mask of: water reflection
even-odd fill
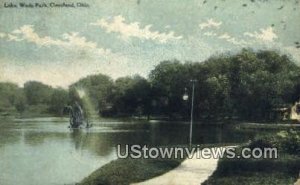
[[[1,185],[28,184],[69,184],[79,181],[96,169],[116,158],[116,144],[137,144],[153,146],[180,145],[188,143],[189,124],[183,123],[153,123],[112,121],[108,122],[102,121],[94,122],[94,127],[87,129],[79,129],[71,130],[67,128],[68,124],[68,120],[53,118],[44,118],[40,119],[32,119],[18,120],[14,122],[0,121],[0,179]],[[193,144],[218,143],[239,143],[247,141],[255,136],[257,130],[235,130],[230,127],[215,126],[205,126],[194,124]],[[31,175],[38,173],[38,175]]]
[[[70,130],[70,135],[71,139],[74,144],[75,149],[80,151],[83,150],[87,150],[98,156],[106,156],[112,153],[113,149],[113,143],[109,142],[112,141],[106,138],[108,138],[105,133],[95,133],[89,131],[89,130],[73,129],[75,130]]]

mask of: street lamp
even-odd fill
[[[183,96],[183,100],[186,101],[188,100],[187,88],[185,88],[185,92]]]
[[[189,81],[192,83],[192,94],[191,109],[190,122],[190,126],[189,141],[189,145],[191,148],[192,142],[192,135],[193,121],[193,117],[194,101],[194,96],[195,86],[195,82],[197,82],[197,80],[193,79]],[[185,87],[185,92],[183,96],[183,100],[186,100],[184,101],[188,100],[188,97],[187,90]]]

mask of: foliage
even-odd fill
[[[258,138],[260,139],[257,139],[251,142],[248,147],[251,149],[258,148],[262,149],[266,148],[270,148],[274,147],[273,141],[268,140],[270,139]]]
[[[298,155],[300,158],[300,132],[297,130],[289,129],[291,130],[284,130],[279,132],[275,135],[269,136],[259,136],[249,143],[248,147],[252,149],[255,148],[262,148],[260,149],[271,147],[276,147],[277,148],[279,152],[284,153],[291,155]]]
[[[52,90],[52,94],[49,103],[49,112],[54,114],[57,115],[62,115],[63,113],[63,108],[67,105],[69,101],[68,92],[67,90],[61,88],[57,88]]]
[[[28,104],[31,105],[46,104],[50,102],[52,92],[52,88],[51,87],[40,82],[34,81],[29,81],[24,84],[24,90],[27,101]]]
[[[70,88],[73,92],[77,89],[81,89],[85,91],[90,98],[93,105],[100,112],[108,107],[111,103],[109,96],[112,94],[113,80],[109,77],[105,75],[99,74],[95,75],[91,75],[81,79],[77,82],[71,85]]]
[[[277,134],[274,142],[277,147],[281,150],[289,154],[296,155],[298,155],[300,158],[300,132],[296,130],[291,130],[287,131],[282,131]]]
[[[293,176],[295,175],[288,175],[284,173],[263,173],[259,172],[255,173],[256,172],[250,173],[245,173],[241,175],[233,175],[218,177],[214,175],[209,178],[210,179],[205,182],[201,184],[204,185],[220,185],[218,184],[227,185],[238,185],[242,184],[247,185],[271,185],[269,184],[276,185],[283,185],[287,184],[291,185],[295,183],[296,179],[297,178]]]
[[[137,75],[133,77],[126,77],[118,78],[115,82],[113,91],[112,95],[113,105],[112,109],[113,109],[114,114],[121,115],[123,114],[128,115],[145,115],[149,114],[150,104],[150,100],[151,92],[150,85],[147,80]]]
[[[219,116],[226,117],[231,117],[236,116],[242,119],[255,119],[266,120],[270,119],[270,115],[274,108],[287,104],[291,105],[295,101],[299,98],[299,94],[295,93],[299,91],[300,68],[293,63],[286,55],[280,55],[274,51],[260,51],[256,52],[244,49],[239,53],[235,55],[221,55],[217,57],[212,57],[202,63],[187,63],[183,64],[177,61],[165,61],[159,64],[155,69],[151,71],[149,78],[151,84],[155,90],[155,98],[164,101],[160,102],[162,108],[161,112],[166,112],[170,115],[176,113],[184,107],[184,103],[181,99],[184,92],[186,86],[191,97],[191,88],[190,79],[194,79],[198,80],[195,91],[195,107],[196,117],[214,117]],[[183,116],[183,112],[179,113]]]
[[[16,84],[5,82],[4,83],[0,83],[0,112],[9,112],[14,109],[15,109],[19,112],[23,112],[25,110],[26,102],[26,98],[25,98],[23,90],[19,88]]]
[[[107,164],[100,168],[84,179],[77,185],[126,185],[130,184],[134,182],[140,182],[160,175],[178,166],[181,163],[177,160],[173,159],[133,159],[130,158],[126,159],[118,159]]]
[[[235,55],[222,55],[214,56],[201,63],[197,62],[163,61],[154,68],[146,79],[138,75],[118,78],[114,81],[108,76],[101,74],[90,75],[70,85],[68,90],[51,87],[40,82],[32,81],[25,83],[23,89],[12,83],[0,83],[0,111],[5,112],[12,110],[23,112],[33,106],[46,105],[48,113],[59,114],[64,105],[77,101],[83,105],[83,99],[78,94],[78,90],[84,91],[89,109],[106,116],[167,116],[174,119],[188,119],[190,111],[192,88],[191,79],[196,79],[195,88],[194,115],[195,119],[211,119],[238,118],[244,120],[273,120],[274,111],[284,107],[289,107],[300,98],[300,68],[285,55],[281,55],[275,51],[255,51],[248,49],[244,49]],[[182,95],[188,93],[189,97],[187,101],[182,101]]]
[[[266,159],[262,158],[258,159],[249,158],[249,159],[240,158],[228,159],[224,158],[219,161],[217,169],[209,179],[203,183],[204,185],[223,184],[227,185],[231,184],[235,185],[241,184],[262,185],[275,184],[273,185],[289,184],[293,184],[297,180],[299,173],[300,168],[299,163],[300,163],[299,152],[299,132],[292,130],[288,131],[284,131],[278,132],[278,134],[274,136],[265,136],[257,138],[249,143],[247,147],[251,148],[278,147],[278,159]],[[236,150],[237,154],[240,154],[241,147]]]

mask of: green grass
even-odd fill
[[[148,159],[143,158],[135,159],[130,158],[122,159],[117,159],[107,164],[100,168],[84,179],[78,185],[127,185],[132,183],[144,181],[163,174],[173,169],[179,165],[187,157],[183,155],[183,158],[179,158],[175,159],[174,157],[170,159],[163,159],[159,158],[155,159]],[[184,147],[182,146],[176,146],[179,147]],[[165,146],[161,148],[166,148]]]
[[[138,182],[146,180],[162,174],[176,167],[180,164],[180,160],[171,159],[165,160],[167,159],[117,159],[99,169],[94,172],[80,183],[80,185],[127,185],[134,182]]]
[[[118,159],[111,162],[101,167],[90,175],[81,181],[78,185],[127,185],[132,183],[144,181],[163,174],[171,170],[180,165],[182,161],[187,157],[183,155],[183,158],[175,159],[173,156],[173,159],[133,159],[129,158],[123,159]],[[221,144],[207,144],[205,145],[201,145],[201,147],[210,147],[218,145],[221,146]],[[184,147],[182,146],[175,146],[178,147]],[[232,145],[231,143],[227,145]]]
[[[299,136],[297,131],[290,130],[277,133],[276,135],[266,135],[260,136],[250,143],[246,145],[242,145],[236,150],[237,154],[241,154],[242,147],[258,148],[271,147],[277,147],[279,151],[277,159],[242,159],[237,158],[233,159],[228,159],[224,158],[219,161],[218,166],[216,170],[203,185],[256,185],[293,185],[297,180],[300,170],[300,157],[298,152],[299,144]],[[184,159],[118,159],[99,169],[81,182],[80,185],[125,185],[146,180],[162,174],[178,166]],[[203,145],[201,147],[210,147],[213,145]]]
[[[213,174],[203,185],[241,185],[239,184],[248,185],[293,185],[297,180],[300,169],[300,158],[294,155],[290,155],[281,153],[278,159],[220,159],[217,169]],[[126,159],[118,159],[102,167],[83,180],[79,185],[127,185],[132,183],[144,181],[165,173],[177,167],[185,159],[133,159],[130,158]]]
[[[284,173],[266,173],[254,172],[250,173],[246,172],[242,175],[234,175],[223,177],[218,177],[216,176],[210,177],[210,179],[204,183],[201,184],[203,185],[292,185],[296,182],[296,178],[291,176]]]
[[[222,159],[219,161],[217,169],[209,179],[201,185],[220,185],[218,184],[227,185],[241,185],[239,184],[248,185],[293,185],[296,181],[298,177],[300,170],[300,158],[297,156],[284,153],[280,153],[278,159]]]

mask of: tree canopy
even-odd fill
[[[91,75],[81,79],[69,86],[69,89],[55,88],[36,81],[30,81],[24,84],[23,89],[12,83],[0,83],[0,111],[4,112],[10,109],[14,109],[19,112],[23,112],[33,106],[45,105],[47,112],[59,115],[64,106],[76,101],[84,103],[80,93],[85,93],[85,103],[87,107],[92,107],[100,114],[104,116],[166,116],[176,119],[183,119],[189,116],[191,96],[191,79],[196,79],[195,90],[195,119],[234,117],[242,119],[254,119],[265,120],[270,119],[270,112],[279,107],[290,106],[300,98],[300,68],[286,55],[282,55],[275,51],[264,50],[260,51],[255,51],[248,49],[244,49],[238,53],[231,55],[222,54],[210,58],[203,62],[162,61],[152,70],[147,79],[138,75],[123,77],[113,80],[108,76],[101,74]],[[188,93],[189,98],[186,102],[182,98],[184,93]]]

